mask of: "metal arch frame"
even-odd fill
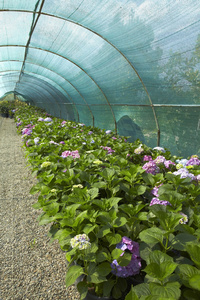
[[[26,83],[27,86],[31,86],[31,87],[33,90],[36,90],[38,94],[38,90],[37,90],[30,83]],[[14,93],[19,93],[20,92],[14,91]],[[40,91],[39,94],[42,95]],[[48,92],[51,95],[51,93],[48,91]],[[54,102],[55,104],[57,101]],[[23,83],[20,84],[23,85]],[[51,101],[53,103],[52,101]],[[21,93],[20,93],[21,94]],[[42,97],[43,97],[43,96]],[[53,97],[54,98],[54,97]],[[34,101],[33,102],[34,102]],[[43,103],[44,103],[44,102]]]
[[[41,12],[41,8],[39,12],[33,12],[39,15],[38,16],[34,26],[34,29],[40,15],[44,15],[60,19],[77,25],[93,33],[98,36],[104,40],[113,47],[116,51],[120,53],[120,54],[127,62],[134,71],[138,77],[146,93],[153,111],[153,113],[157,129],[157,143],[159,146],[160,142],[160,130],[157,117],[155,111],[154,106],[152,102],[151,98],[145,85],[143,81],[138,72],[129,60],[117,47],[104,37],[100,34],[89,28],[81,24],[71,20],[67,19],[63,17],[52,15],[47,13]],[[115,116],[111,106],[106,96],[100,87],[97,85],[103,94],[111,110],[115,124],[115,129],[117,132],[116,121]],[[0,11],[5,11],[22,12],[33,13],[32,11],[24,10],[13,10],[5,9]],[[41,6],[43,6],[45,0],[43,0]],[[81,69],[85,72],[82,68]]]
[[[80,120],[79,113],[77,109],[76,105],[72,99],[72,98],[65,89],[58,84],[56,83],[69,97],[70,98],[72,103],[70,103],[68,104],[74,105],[77,115],[78,119],[78,123]],[[19,72],[21,71],[13,70],[9,70],[7,71],[0,71],[0,73],[13,72]],[[24,73],[36,74],[38,73],[32,72],[27,72],[27,71]],[[45,78],[44,76],[37,74],[43,78]],[[38,79],[35,75],[34,78],[37,78]],[[13,61],[17,61],[15,60],[10,60]],[[45,80],[44,80],[44,81],[48,82]],[[65,104],[64,101],[63,104]],[[57,103],[59,104],[58,101]],[[53,81],[52,79],[51,81]]]
[[[64,77],[58,73],[54,71],[51,69],[45,67],[41,65],[39,65],[35,63],[30,62],[26,62],[27,64],[31,64],[36,65],[47,70],[52,71],[50,72],[54,73],[62,78],[66,81],[76,90],[83,100],[88,108],[92,117],[92,118],[93,128],[94,126],[94,116],[90,107],[86,100],[79,90],[68,80]],[[75,106],[76,111],[77,111],[78,118],[79,120],[79,115],[78,111],[76,107],[77,103],[76,105],[74,101],[73,101],[71,96],[70,96],[66,90],[57,83],[55,83],[59,86],[68,94],[72,101]],[[0,48],[3,47],[20,47],[24,48],[26,46],[10,45],[8,46],[0,46]],[[21,62],[23,61],[17,60],[2,60],[0,63],[4,61],[16,61]],[[38,74],[33,72],[32,72],[34,74]],[[26,70],[25,73],[28,73]],[[17,71],[20,72],[20,71],[21,70]],[[33,48],[32,46],[31,48]],[[1,70],[0,72],[1,74]],[[40,76],[42,76],[41,74]]]

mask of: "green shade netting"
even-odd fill
[[[200,0],[184,0],[180,1],[168,0],[57,0],[0,0],[0,98],[9,92],[20,95],[32,104],[44,108],[50,113],[55,116],[115,131],[119,134],[129,136],[129,140],[133,141],[138,138],[143,142],[152,147],[159,145],[166,147],[175,154],[186,156],[193,154],[200,154],[200,48]]]

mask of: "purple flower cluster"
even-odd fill
[[[158,167],[154,161],[150,161],[146,163],[145,163],[142,168],[147,172],[145,173],[150,173],[154,175],[155,175],[160,172],[160,168]]]
[[[100,147],[103,148],[105,150],[107,150],[107,154],[111,154],[112,153],[116,151],[110,148],[112,147],[110,147],[104,146],[106,147],[102,146]]]
[[[152,161],[153,160],[151,156],[152,155],[144,155],[143,160],[144,161]]]
[[[158,191],[160,186],[161,186],[164,184],[160,184],[159,186],[155,186],[151,191],[151,192],[155,197],[159,197]]]
[[[25,134],[27,135],[31,135],[32,131],[32,129],[30,128],[26,128],[22,129],[22,135],[26,135]]]
[[[122,239],[122,241],[116,245],[116,248],[123,250],[124,252],[122,252],[121,256],[123,256],[125,252],[125,251],[130,251],[132,254],[131,260],[129,264],[126,266],[120,266],[115,258],[111,264],[112,269],[112,273],[119,277],[128,277],[134,275],[139,274],[141,267],[141,260],[139,252],[139,245],[138,243],[133,241],[129,238],[125,236]]]
[[[167,206],[167,205],[171,205],[171,203],[167,201],[163,200],[159,200],[161,199],[155,197],[155,198],[152,199],[149,205],[150,206],[157,204]]]
[[[80,158],[80,156],[78,150],[74,150],[76,151],[66,151],[62,152],[61,157],[65,158],[69,156],[71,156],[75,159],[76,158]]]
[[[177,171],[173,172],[174,175],[180,175],[180,178],[186,178],[188,177],[192,179],[190,180],[194,180],[196,179],[194,174],[191,173],[187,170],[189,169],[183,168],[182,168]]]
[[[187,161],[186,166],[195,165],[200,165],[200,161],[198,157],[192,157]]]
[[[160,172],[160,170],[159,166],[162,164],[163,164],[165,168],[169,169],[171,165],[175,165],[175,163],[170,160],[165,160],[167,159],[163,156],[159,156],[153,160],[152,161],[152,157],[150,156],[145,155],[143,158],[143,161],[148,161],[148,162],[144,164],[142,168],[148,173],[155,175]]]

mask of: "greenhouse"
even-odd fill
[[[196,0],[48,0],[0,0],[0,155],[1,176],[0,193],[2,224],[1,261],[3,268],[1,300],[27,299],[105,300],[179,300],[199,300],[200,294],[200,2]]]

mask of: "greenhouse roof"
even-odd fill
[[[168,147],[175,154],[187,155],[199,153],[200,111],[200,4],[199,0],[162,0],[30,0],[0,0],[0,98],[10,92],[23,97],[32,104],[44,108],[50,113],[62,118],[74,120],[89,125],[112,130],[122,135],[131,136],[130,141],[138,138],[149,146],[159,145]]]

